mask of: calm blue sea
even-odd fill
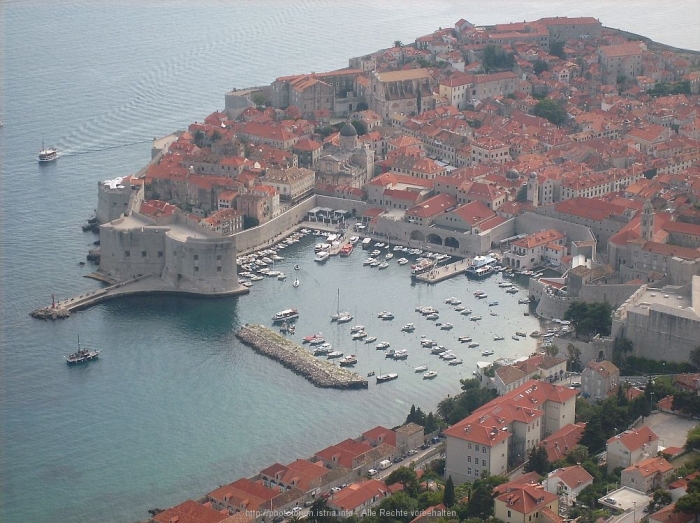
[[[558,15],[593,15],[607,25],[634,31],[676,46],[699,49],[697,2],[684,0],[660,7],[659,1],[495,1],[479,4],[449,0],[388,2],[299,0],[215,1],[7,0],[0,5],[0,57],[1,61],[0,136],[1,193],[0,286],[0,521],[124,522],[147,518],[147,508],[171,506],[278,461],[287,462],[379,424],[393,426],[402,422],[412,403],[433,410],[440,399],[459,390],[458,378],[470,375],[482,347],[494,348],[497,356],[525,355],[534,347],[532,340],[511,341],[511,333],[538,328],[512,297],[496,287],[496,278],[479,286],[501,302],[497,317],[488,316],[486,303],[469,300],[476,286],[461,278],[432,287],[410,285],[408,270],[394,265],[382,273],[361,266],[361,252],[318,266],[312,262],[311,239],[287,251],[279,266],[290,274],[299,262],[300,289],[272,279],[257,283],[248,297],[224,300],[141,298],[108,303],[59,322],[33,321],[27,313],[57,297],[71,296],[99,286],[83,277],[91,268],[78,266],[96,237],[79,228],[95,208],[97,181],[137,171],[149,158],[151,138],[186,126],[223,106],[223,93],[230,89],[270,83],[277,76],[345,67],[348,59],[452,25],[462,17],[480,25]],[[297,337],[320,331],[344,350],[358,354],[358,371],[398,371],[398,381],[354,392],[320,390],[276,364],[239,345],[233,335],[240,323],[268,321],[274,311],[293,306],[301,308]],[[330,325],[328,315],[336,309],[339,289],[341,307],[351,310],[370,333],[412,353],[407,362],[386,362],[372,346],[350,342],[349,328]],[[417,346],[423,333],[461,352],[466,364],[450,368]],[[75,348],[79,334],[83,343],[103,350],[100,360],[78,368],[67,367],[61,358]],[[432,305],[445,310],[441,319],[457,325],[451,333],[442,332],[413,312],[416,305]],[[455,295],[466,301],[486,319],[477,325],[444,308],[443,299]],[[35,157],[43,141],[62,150],[62,158],[50,165],[38,165]],[[436,380],[425,382],[411,368],[427,362],[440,373]],[[483,345],[477,350],[457,345],[455,339],[468,333]],[[383,308],[395,312],[395,322],[380,322],[375,314]],[[400,325],[414,321],[419,327],[414,335],[399,333]],[[505,342],[489,342],[497,332],[507,335]]]

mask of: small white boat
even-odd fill
[[[454,326],[450,323],[443,323],[440,327],[441,330],[451,330],[453,327]]]
[[[366,266],[371,265],[375,260],[371,258],[368,258],[362,261],[363,265]]]
[[[356,356],[351,354],[345,357],[341,358],[339,362],[340,366],[352,366],[356,364],[357,362],[357,358]]]
[[[409,324],[404,325],[401,330],[404,332],[412,332],[415,330],[415,326],[413,323],[409,323]]]
[[[472,314],[472,310],[470,309],[465,309],[460,312],[461,315],[465,315],[466,316]]]
[[[294,266],[294,270],[300,270],[300,266],[297,264],[295,265]]]
[[[394,315],[390,312],[386,311],[379,316],[382,320],[392,320],[394,319]]]
[[[378,265],[378,269],[383,269],[388,268],[389,264],[385,261]]]
[[[277,279],[282,281],[286,279],[287,277],[285,273],[281,272],[277,275]]]
[[[398,360],[403,359],[407,359],[409,355],[408,351],[404,349],[400,349],[402,350],[395,351],[393,355],[393,359]]]
[[[364,331],[361,331],[357,332],[352,335],[352,339],[354,340],[366,338],[369,335]]]
[[[436,377],[437,376],[437,372],[433,371],[428,371],[423,374],[423,379],[432,379]]]
[[[475,342],[470,342],[468,346],[470,348],[475,348],[479,346],[479,343]]]
[[[381,374],[376,376],[376,381],[377,383],[381,383],[393,380],[398,378],[398,373],[389,373],[387,374]]]
[[[470,319],[470,321],[479,321],[483,318],[479,315],[475,316],[472,316]]]
[[[397,260],[397,263],[402,266],[409,263],[409,260],[405,258],[401,258]]]
[[[472,338],[468,336],[463,336],[458,338],[458,341],[462,343],[467,343],[472,341]]]
[[[495,335],[494,337],[494,341],[501,341],[505,339],[504,337],[499,335]]]
[[[351,326],[350,332],[353,333],[364,331],[365,327],[364,325],[356,325],[352,327]]]
[[[394,256],[394,254],[390,252],[389,252],[385,255],[385,259],[387,260],[391,260]]]
[[[512,339],[516,341],[520,341],[520,338],[517,336],[513,335],[512,338]]]
[[[439,315],[436,313],[431,313],[426,316],[426,319],[431,320],[435,320],[439,319]]]
[[[459,359],[455,359],[451,361],[450,360],[448,364],[454,366],[463,364],[463,360]]]
[[[421,365],[414,368],[415,372],[423,372],[428,370],[428,366],[426,365]]]
[[[298,286],[299,288],[300,283],[299,279],[295,279],[293,283],[293,287],[297,288]]]
[[[350,314],[341,316],[337,319],[337,323],[341,324],[350,322],[351,321],[352,321],[354,317],[351,315]]]
[[[315,262],[319,262],[320,263],[324,262],[328,259],[330,255],[328,251],[321,251],[316,254],[316,255],[314,259]]]
[[[485,350],[481,352],[482,356],[489,356],[494,354],[494,351],[492,350]]]
[[[368,344],[375,342],[377,339],[377,337],[375,336],[372,336],[365,338],[365,343]]]
[[[389,342],[381,342],[376,345],[376,349],[379,350],[383,350],[391,346]]]
[[[333,351],[329,353],[328,353],[327,357],[328,359],[341,358],[344,356],[344,353],[340,351]]]

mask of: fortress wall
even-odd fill
[[[146,227],[134,230],[121,230],[108,226],[102,226],[100,237],[100,271],[119,280],[127,280],[143,275],[153,275],[160,276],[165,265],[165,235],[168,230],[168,227]]]
[[[119,188],[112,189],[105,185],[103,180],[98,183],[98,193],[97,216],[99,223],[102,224],[112,221],[118,218],[123,214],[128,212],[131,197],[134,192],[129,185]]]
[[[618,307],[628,299],[635,292],[639,289],[639,285],[615,284],[611,285],[583,285],[580,292],[579,297],[582,301],[589,302],[607,302],[611,304],[614,309]]]
[[[196,292],[211,293],[228,292],[239,288],[236,265],[236,242],[234,237],[224,237],[217,239],[186,238],[185,241],[171,233],[167,233],[165,243],[165,265],[162,275],[163,280],[171,284],[178,289]]]
[[[634,355],[652,359],[680,362],[687,361],[691,349],[698,345],[697,334],[700,330],[700,321],[696,318],[671,314],[656,310],[650,310],[648,316],[634,311],[628,311],[627,320],[623,325],[620,334],[633,341]]]
[[[288,211],[261,225],[238,233],[233,236],[236,240],[236,244],[239,251],[242,252],[253,249],[262,245],[288,230],[306,219],[309,210],[317,206],[316,200],[317,196],[312,197],[300,203]]]
[[[595,241],[595,238],[587,226],[567,222],[551,217],[539,215],[532,212],[527,212],[515,217],[517,234],[530,234],[548,229],[555,229],[567,235],[567,242],[576,241]]]

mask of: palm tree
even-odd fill
[[[700,346],[697,346],[691,350],[689,354],[689,361],[696,369],[700,370]]]
[[[399,48],[403,47],[403,44],[401,40],[395,40],[393,44],[394,47],[398,47]]]

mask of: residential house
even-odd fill
[[[220,523],[229,521],[229,516],[228,512],[222,513],[213,509],[209,506],[198,503],[192,500],[188,500],[178,505],[167,509],[154,515],[150,520],[151,523]]]
[[[645,426],[638,429],[633,429],[627,430],[607,440],[607,467],[608,473],[619,467],[626,468],[643,460],[657,455],[659,443],[659,437],[648,427]]]
[[[301,167],[293,167],[286,169],[267,169],[264,176],[260,179],[260,183],[274,188],[280,194],[280,200],[288,202],[293,205],[312,194],[314,189],[316,174],[313,170]]]
[[[411,422],[399,427],[395,430],[396,438],[396,448],[405,454],[408,450],[416,449],[424,443],[424,427],[412,422]]]
[[[540,445],[546,449],[548,462],[553,463],[566,458],[570,451],[578,445],[582,438],[586,423],[572,423],[565,426],[560,429],[541,441]]]
[[[673,503],[649,515],[648,520],[649,523],[689,523],[697,521],[697,514],[679,512],[675,512],[675,503]]]
[[[494,513],[496,518],[506,523],[558,522],[558,515],[559,499],[557,495],[546,491],[543,486],[531,484],[515,488],[496,497],[494,501]]]
[[[624,469],[621,474],[621,486],[625,486],[643,492],[648,493],[660,488],[665,488],[667,481],[672,475],[674,468],[667,460],[662,457],[651,457],[631,465]]]
[[[550,229],[532,234],[523,239],[513,241],[510,245],[510,249],[504,253],[504,261],[506,265],[516,269],[527,270],[534,268],[538,266],[547,264],[559,266],[566,252],[564,245],[566,241],[566,235],[554,229]]]
[[[594,477],[589,473],[580,465],[575,465],[555,470],[549,473],[543,483],[547,491],[560,496],[564,496],[568,505],[572,505],[582,490],[593,483]]]
[[[581,390],[583,397],[587,398],[590,402],[595,402],[603,399],[618,388],[620,381],[619,369],[611,362],[607,361],[596,362],[592,360],[581,373]]]
[[[493,400],[475,411],[469,416],[445,430],[446,442],[446,476],[451,476],[456,483],[477,480],[483,472],[493,475],[503,474],[525,461],[528,452],[544,438],[557,431],[563,426],[573,422],[575,417],[575,403],[577,391],[549,383],[531,380],[521,386]]]
[[[336,511],[336,515],[340,518],[345,519],[352,516],[356,516],[363,517],[371,514],[370,508],[386,497],[390,495],[390,489],[385,485],[383,481],[375,479],[370,479],[353,483],[334,494],[328,499],[327,504],[330,509]]]

